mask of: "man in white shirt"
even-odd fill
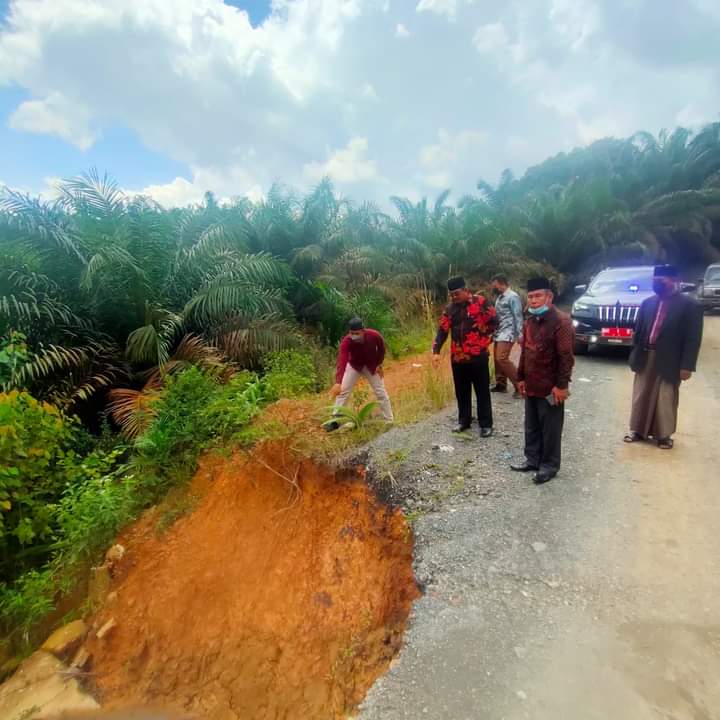
[[[497,330],[494,334],[495,385],[490,392],[502,393],[507,392],[507,382],[510,381],[515,389],[514,397],[520,397],[517,387],[517,369],[510,357],[513,346],[519,340],[522,335],[524,321],[522,303],[517,293],[510,288],[507,277],[503,274],[497,274],[492,279],[493,293],[496,297],[495,305],[498,322]]]

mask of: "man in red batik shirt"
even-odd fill
[[[336,372],[336,382],[331,391],[331,395],[335,397],[335,407],[341,407],[346,403],[356,383],[361,377],[365,377],[372,389],[380,405],[384,419],[388,423],[393,423],[393,413],[389,397],[384,385],[384,374],[382,366],[385,356],[385,344],[382,335],[376,331],[365,327],[361,318],[353,318],[349,323],[349,332],[341,342],[338,356]],[[325,431],[331,432],[339,428],[339,423],[334,420],[324,424]]]
[[[439,362],[439,352],[449,335],[451,339],[451,360],[458,411],[458,425],[453,432],[463,432],[470,428],[472,420],[472,392],[474,387],[477,402],[477,413],[481,437],[486,438],[493,434],[493,420],[490,390],[489,358],[488,351],[497,323],[495,308],[480,295],[473,294],[466,286],[465,280],[461,277],[453,277],[448,282],[451,302],[443,312],[432,350],[434,363]]]

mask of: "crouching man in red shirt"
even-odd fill
[[[340,407],[346,404],[356,383],[361,377],[365,377],[372,389],[380,405],[384,420],[389,423],[394,421],[390,400],[384,385],[384,375],[382,366],[385,356],[385,345],[383,337],[379,332],[365,327],[362,319],[354,318],[349,323],[349,332],[341,342],[337,361],[336,382],[331,391],[331,395],[335,396],[335,406]],[[336,421],[332,421],[322,426],[329,432],[336,430],[341,425]]]

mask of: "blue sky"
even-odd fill
[[[385,205],[392,193],[417,199],[453,188],[453,199],[474,191],[478,178],[495,181],[506,166],[518,174],[550,155],[607,136],[626,136],[642,128],[654,132],[679,125],[696,128],[720,118],[720,6],[716,0],[513,0],[493,4],[478,0],[276,0],[274,14],[266,0],[122,0],[4,0],[0,0],[0,157],[0,184],[46,195],[54,178],[73,176],[91,167],[111,173],[128,192],[146,192],[169,206],[198,201],[209,188],[222,198],[243,195],[259,199],[277,179],[305,191],[327,174],[341,193],[357,200],[369,199]],[[14,23],[6,22],[11,4]]]

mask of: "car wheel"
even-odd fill
[[[585,355],[589,352],[589,347],[587,343],[579,342],[575,341],[574,354],[577,355]]]

